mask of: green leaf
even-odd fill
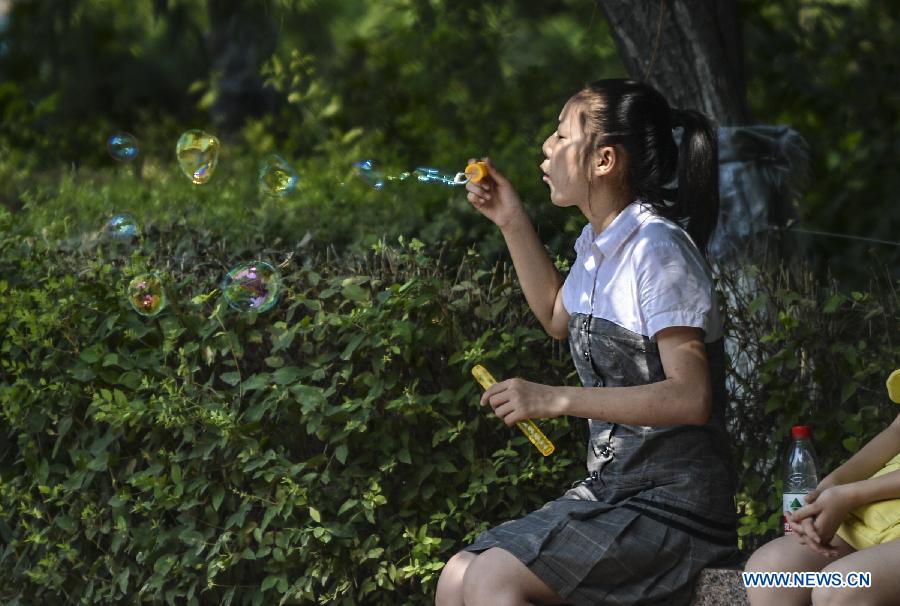
[[[848,452],[852,453],[856,453],[860,447],[860,443],[859,438],[855,436],[851,436],[842,440],[842,445]]]
[[[93,380],[97,375],[89,368],[85,367],[77,368],[71,372],[72,376],[77,380],[83,382],[89,382]]]
[[[278,369],[272,374],[272,378],[275,383],[279,385],[285,385],[295,383],[301,378],[302,374],[301,369],[295,366],[287,366]]]
[[[270,589],[276,585],[280,577],[279,575],[268,575],[264,580],[261,585],[261,590],[266,591]]]
[[[312,519],[317,523],[321,523],[321,516],[319,512],[316,508],[312,507],[309,507],[309,514]]]
[[[838,294],[833,294],[826,302],[823,307],[823,312],[827,314],[833,314],[838,310],[845,299],[844,295]]]
[[[370,295],[369,291],[354,284],[350,284],[342,287],[342,293],[346,299],[356,302],[364,302],[368,301]]]
[[[117,576],[115,581],[120,593],[127,594],[128,582],[129,577],[130,573],[130,569],[126,565]]]
[[[352,338],[343,351],[340,356],[341,360],[348,360],[352,355],[352,354],[360,344],[366,336],[365,333],[359,333]]]
[[[412,462],[409,451],[405,446],[398,451],[398,459],[399,461],[407,464],[411,464]]]
[[[348,449],[346,444],[341,444],[336,447],[335,451],[335,455],[337,459],[341,464],[345,464],[348,454]]]
[[[212,497],[212,503],[214,511],[218,511],[224,498],[225,492],[224,488],[220,485],[216,485],[213,490]]]
[[[229,385],[235,386],[241,381],[241,377],[239,372],[233,371],[220,374],[220,379]]]
[[[336,514],[339,516],[348,510],[356,506],[359,502],[356,498],[352,498],[346,500],[342,505]]]
[[[855,381],[851,381],[844,383],[841,389],[841,396],[840,403],[842,404],[846,402],[857,390],[859,386]]]

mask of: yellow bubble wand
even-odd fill
[[[544,456],[548,456],[554,452],[555,448],[553,444],[532,420],[528,419],[527,420],[518,422],[517,425],[530,441]],[[491,374],[481,365],[475,365],[472,369],[472,374],[482,387],[486,390],[497,382]]]

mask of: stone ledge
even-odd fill
[[[695,585],[691,606],[750,606],[741,575],[743,568],[729,567],[727,568],[707,568],[702,570]]]

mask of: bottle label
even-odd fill
[[[782,517],[784,533],[789,534],[793,533],[787,521],[786,514],[795,512],[796,511],[806,504],[805,498],[808,493],[805,492],[801,493],[783,493],[783,505],[782,509],[783,513]]]

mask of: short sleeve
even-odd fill
[[[640,312],[648,334],[653,340],[660,330],[675,326],[683,326],[700,328],[709,335],[713,318],[714,288],[711,278],[704,269],[698,255],[688,248],[689,244],[672,239],[661,242],[645,243],[641,252],[636,257],[636,283],[640,304]]]

